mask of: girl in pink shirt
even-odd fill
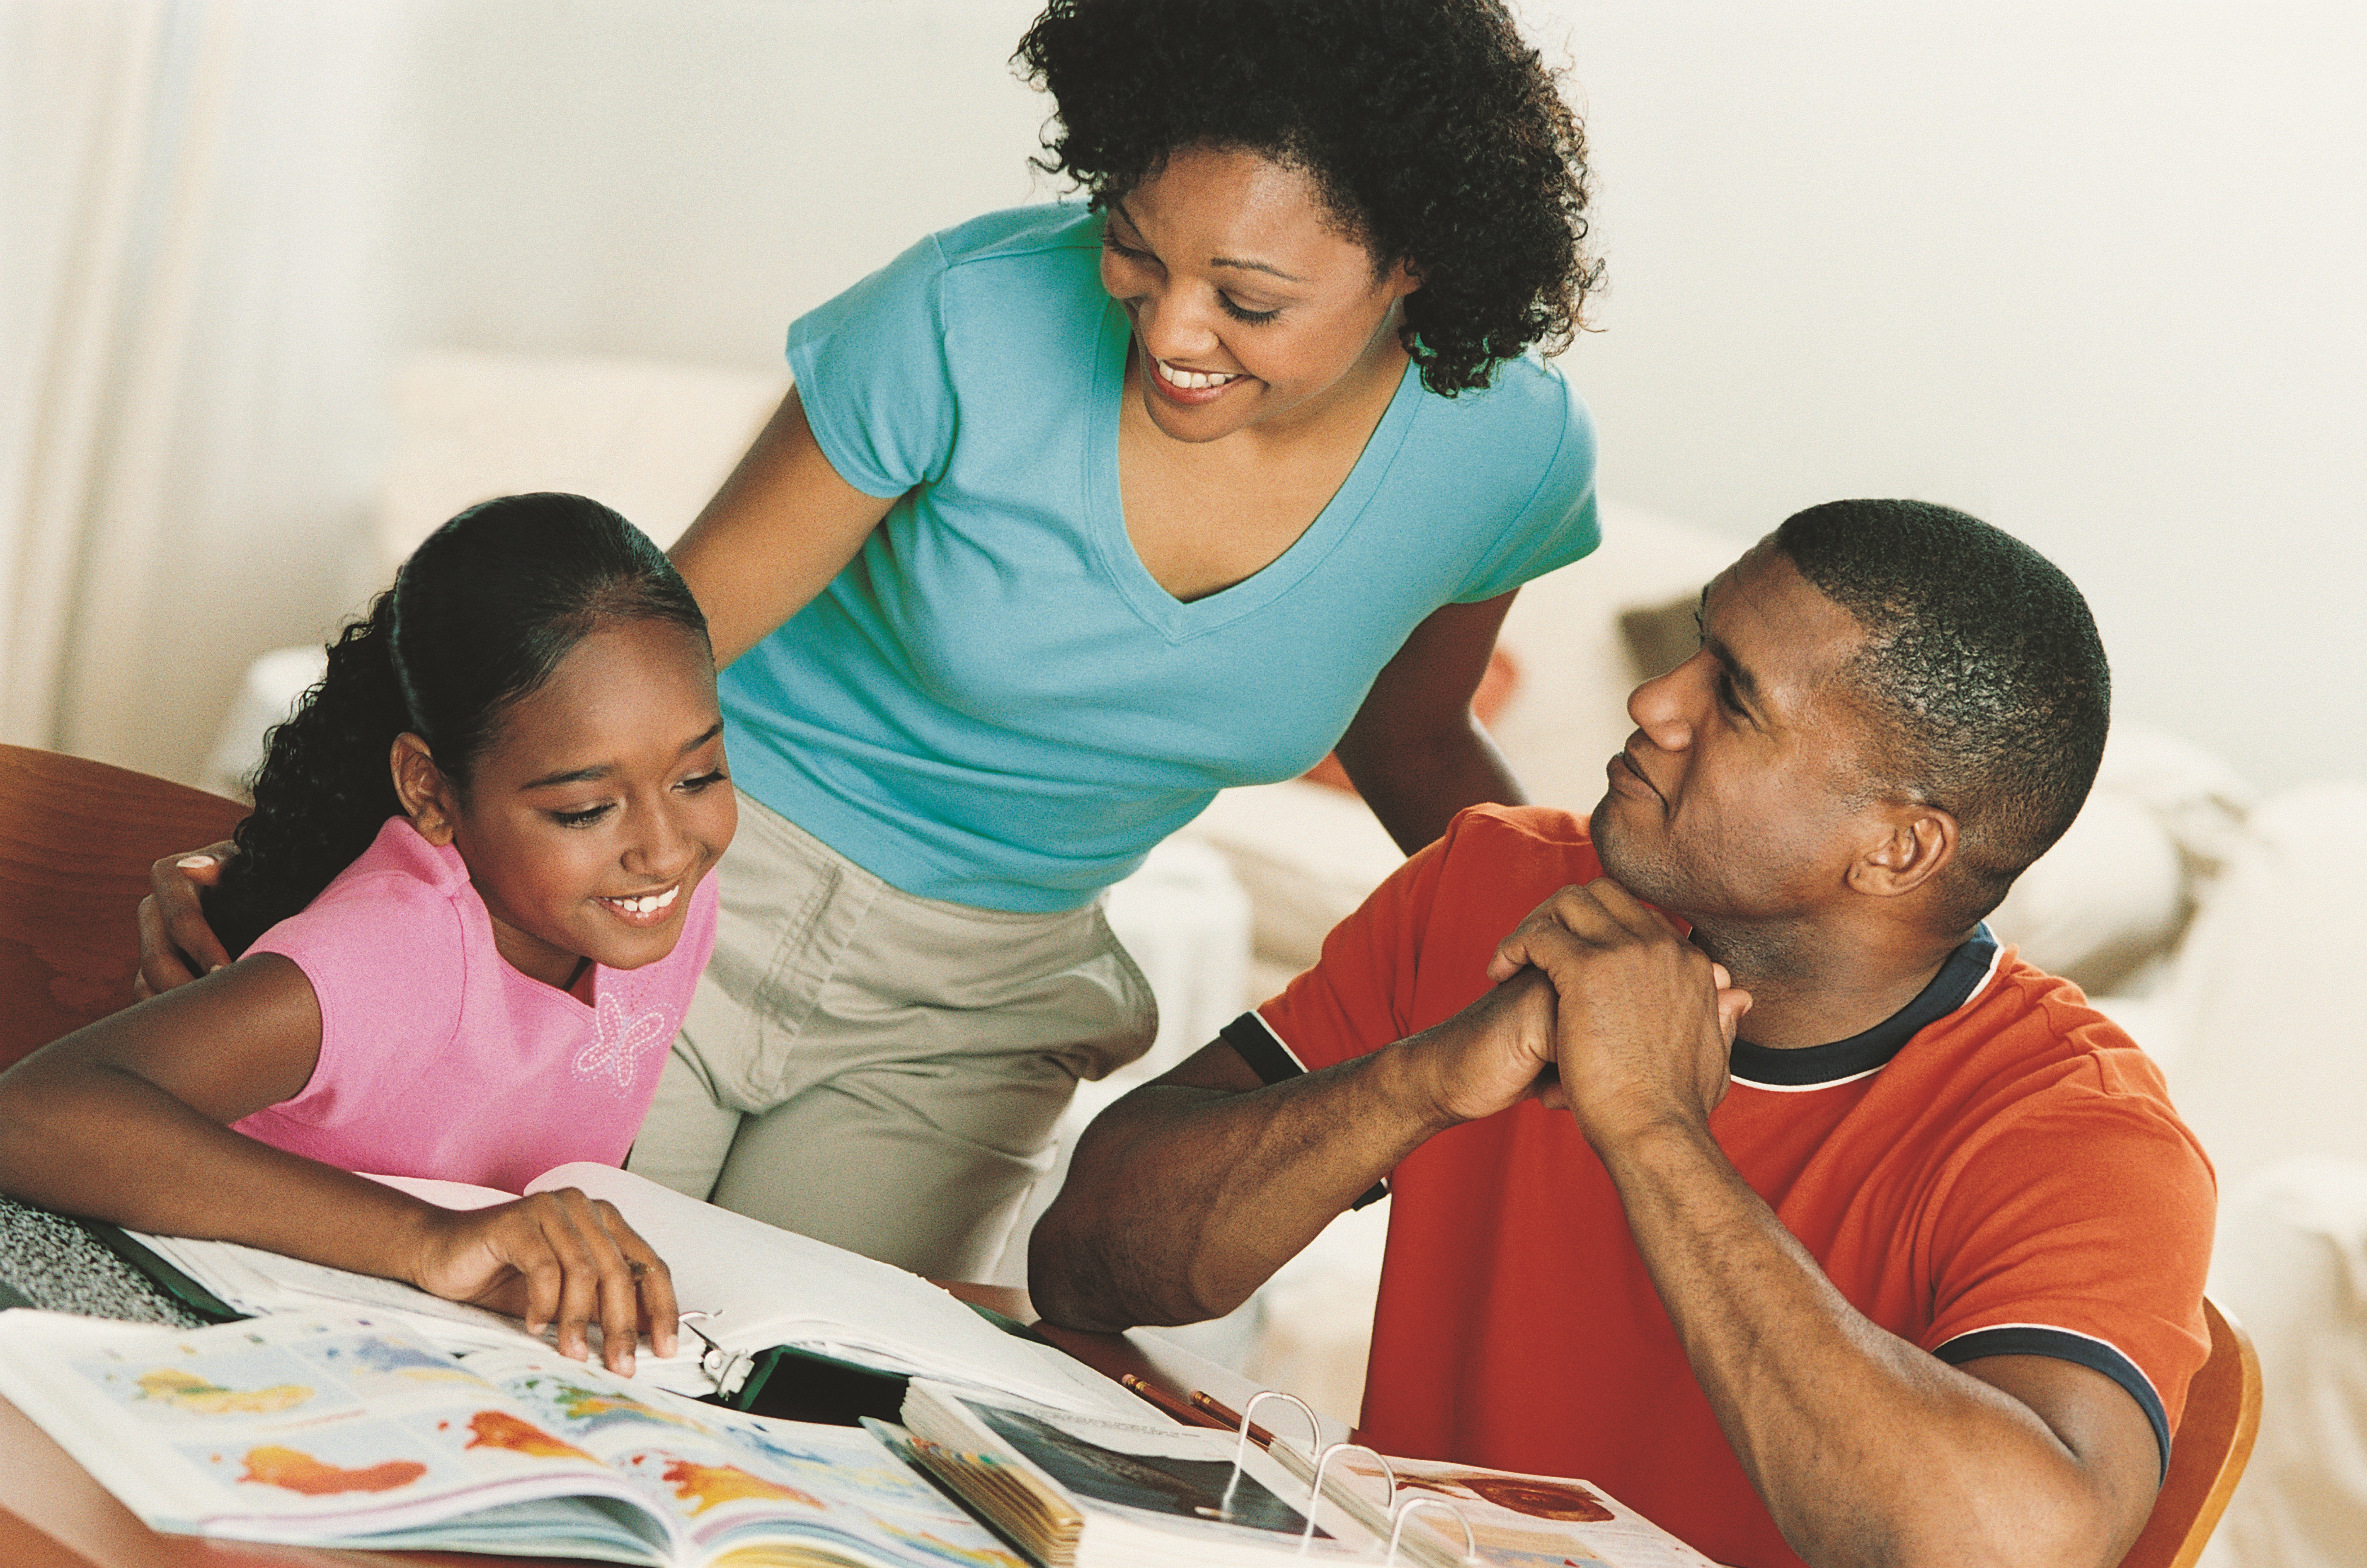
[[[705,619],[664,556],[619,515],[580,496],[506,497],[462,513],[419,547],[388,592],[331,647],[328,674],[271,739],[248,817],[207,909],[237,962],[55,1042],[0,1076],[0,1189],[22,1199],[153,1232],[225,1239],[389,1278],[557,1325],[560,1349],[582,1358],[597,1320],[609,1366],[629,1372],[638,1330],[672,1354],[675,1306],[665,1267],[609,1206],[569,1190],[466,1213],[443,1209],[348,1172],[425,1176],[515,1190],[546,1168],[575,1159],[622,1162],[715,935],[714,865],[735,827]]]

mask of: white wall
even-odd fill
[[[2338,0],[2091,0],[2079,4],[1932,4],[1926,0],[1789,0],[1783,5],[1526,0],[1539,34],[1567,43],[1601,168],[1601,231],[1614,282],[1596,335],[1566,358],[1603,423],[1604,484],[1624,497],[1754,536],[1801,505],[1848,494],[1906,493],[1963,505],[2033,542],[2089,593],[2117,671],[2121,714],[2170,726],[2211,745],[2261,784],[2367,771],[2367,9]]]
[[[1027,167],[1048,102],[1016,81],[1005,63],[1037,0],[708,0],[672,6],[643,0],[425,0],[416,82],[423,153],[407,216],[413,334],[425,342],[473,348],[630,354],[777,368],[788,321],[930,231],[991,209],[1048,197],[1056,187]]]
[[[2191,733],[2267,784],[2326,773],[2367,777],[2367,725],[2346,723],[2367,670],[2367,322],[2357,264],[2367,245],[2367,10],[2336,0],[2123,0],[2078,6],[1803,0],[1785,5],[1524,0],[1532,30],[1570,63],[1600,168],[1599,235],[1613,269],[1600,324],[1565,360],[1602,420],[1605,486],[1627,499],[1753,536],[1801,505],[1848,494],[1906,493],[1962,504],[2033,540],[2088,590],[2115,660],[2124,713]],[[939,223],[1051,190],[1025,167],[1044,107],[1005,67],[1031,0],[730,0],[662,9],[629,0],[440,0],[422,59],[434,137],[414,218],[419,335],[473,346],[607,350],[774,365],[786,319]]]
[[[2119,671],[2124,713],[2187,731],[2269,785],[2314,775],[2367,776],[2366,679],[2367,315],[2357,283],[2367,230],[2367,12],[2347,0],[2103,0],[2048,5],[1882,0],[1520,0],[1536,32],[1571,61],[1600,169],[1599,234],[1614,270],[1600,324],[1565,360],[1602,420],[1606,488],[1633,502],[1753,536],[1798,506],[1846,494],[1908,493],[1960,503],[2033,540],[2088,589]],[[356,167],[392,239],[351,301],[357,342],[648,355],[775,367],[787,320],[937,225],[1052,191],[1025,166],[1045,107],[1004,63],[1035,0],[368,0],[399,40],[385,51],[411,152],[403,168]],[[175,656],[159,675],[176,716],[127,761],[191,775],[239,663],[264,646],[319,637],[354,597],[310,534],[291,554],[255,538],[243,560],[192,547],[169,565],[191,603],[236,593],[257,556],[277,567],[269,591],[241,602],[237,648]],[[267,441],[239,457],[268,496]],[[383,411],[354,406],[353,429],[368,432]],[[316,524],[345,515],[330,498],[309,510]]]

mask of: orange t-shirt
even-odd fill
[[[1953,1363],[2005,1352],[2060,1356],[2112,1375],[2148,1414],[2163,1449],[2208,1345],[2200,1304],[2214,1214],[2214,1179],[2151,1062],[2072,987],[1997,951],[1983,931],[1899,1016],[1855,1039],[1802,1051],[1736,1045],[1733,1087],[1710,1121],[1719,1145],[1850,1302],[1877,1325]],[[1719,1561],[1756,1568],[1797,1563],[1749,1483],[1698,1387],[1637,1250],[1609,1179],[1569,1115],[1530,1103],[1434,1136],[1398,1167],[1361,1436],[1384,1451],[1588,1478]],[[1320,1069],[1441,1022],[1483,993],[1493,946],[1553,890],[1602,874],[1581,818],[1546,808],[1474,807],[1394,875],[1327,939],[1319,964],[1226,1033],[1253,1060],[1277,1042],[1308,1070]]]

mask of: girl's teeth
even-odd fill
[[[661,894],[630,898],[607,900],[622,909],[637,915],[646,915],[669,908],[680,890],[678,886]]]

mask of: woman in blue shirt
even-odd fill
[[[632,1165],[670,1185],[942,1279],[991,1269],[1077,1077],[1099,1077],[1148,1048],[1156,1022],[1147,987],[1099,915],[1100,894],[1225,786],[1295,776],[1333,748],[1381,822],[1410,853],[1469,803],[1522,798],[1467,707],[1514,590],[1595,545],[1592,428],[1558,373],[1524,350],[1567,344],[1597,270],[1585,257],[1581,130],[1496,0],[1055,0],[1016,55],[1059,107],[1043,165],[1077,180],[1090,199],[991,214],[930,238],[791,328],[795,390],[674,553],[713,631],[743,828],[724,864],[719,945]]]

